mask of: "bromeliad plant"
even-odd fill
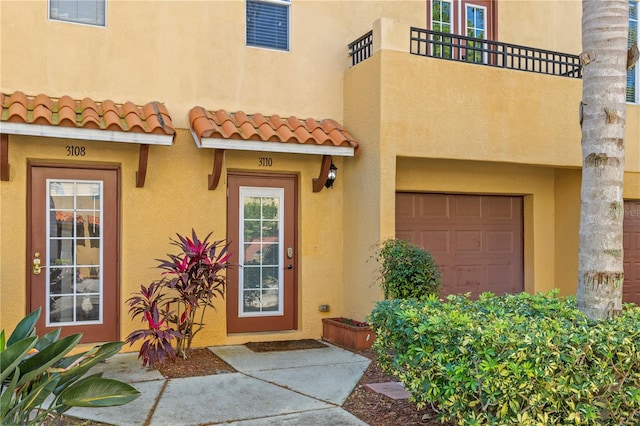
[[[163,271],[161,279],[146,286],[142,285],[140,293],[128,299],[130,313],[132,318],[141,317],[142,321],[147,323],[147,328],[133,331],[126,339],[127,343],[132,344],[139,340],[144,340],[139,352],[144,366],[157,367],[179,355],[185,359],[189,357],[194,336],[204,328],[204,316],[207,306],[215,310],[214,301],[219,295],[223,299],[226,286],[226,276],[221,274],[228,268],[229,255],[228,250],[229,244],[223,240],[209,242],[212,232],[201,241],[193,229],[191,239],[177,234],[177,240],[171,239],[171,244],[180,248],[180,254],[168,254],[168,260],[156,259],[161,263],[157,266]],[[175,350],[172,344],[175,339]]]
[[[4,328],[0,333],[0,424],[13,425],[55,423],[55,419],[72,407],[105,407],[125,404],[137,398],[141,394],[129,384],[101,377],[102,373],[86,375],[89,370],[98,363],[107,359],[118,352],[122,346],[123,342],[112,342],[103,344],[83,353],[65,357],[79,342],[82,335],[76,334],[59,339],[60,328],[39,338],[35,331],[35,325],[40,315],[40,308],[21,320],[6,341]]]

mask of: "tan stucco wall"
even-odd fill
[[[466,64],[382,50],[382,83],[383,123],[398,155],[403,156],[491,161],[567,166],[580,164],[580,130],[577,118],[577,107],[580,98],[581,84],[580,80]]]
[[[385,213],[381,206],[382,190],[382,162],[390,159],[382,157],[380,149],[380,85],[377,77],[381,71],[379,57],[374,57],[349,70],[345,75],[345,126],[353,131],[354,136],[358,139],[367,141],[367,148],[363,148],[358,156],[345,161],[344,186],[344,286],[343,293],[345,302],[344,315],[361,320],[370,312],[374,305],[382,296],[380,289],[374,284],[374,272],[375,266],[370,259],[373,254],[375,244],[386,236],[393,236],[393,229],[390,234],[384,235],[381,224]]]
[[[71,24],[47,20],[47,0],[31,1],[1,0],[0,42],[3,56],[0,86],[5,93],[20,90],[28,94],[46,93],[51,96],[69,95],[75,98],[111,99],[117,102],[131,101],[141,103],[157,100],[165,103],[178,127],[187,128],[188,110],[195,105],[245,112],[342,120],[342,72],[350,64],[346,45],[372,28],[372,22],[381,16],[389,16],[423,28],[426,20],[426,1],[293,1],[291,8],[291,50],[287,52],[245,47],[245,0],[187,1],[107,1],[107,28]]]
[[[499,27],[498,32],[499,41],[550,50],[574,54],[579,54],[581,50],[581,24],[582,4],[580,0],[498,0]]]
[[[2,230],[3,255],[0,260],[3,292],[11,289],[10,298],[2,298],[0,322],[4,328],[12,329],[26,311],[26,266],[30,261],[30,255],[26,253],[26,216],[27,159],[43,159],[67,162],[65,144],[86,146],[84,161],[119,163],[121,168],[121,249],[120,330],[122,339],[135,328],[129,317],[124,301],[144,283],[160,278],[155,260],[175,251],[168,241],[175,233],[190,234],[192,227],[202,236],[213,230],[215,239],[224,239],[226,234],[226,173],[215,191],[207,190],[207,175],[211,172],[213,157],[212,150],[197,149],[188,131],[180,131],[173,147],[151,147],[146,182],[143,188],[135,188],[135,174],[138,164],[138,146],[133,144],[75,141],[56,139],[9,136],[10,181],[1,183],[0,226]],[[319,173],[321,157],[316,155],[266,154],[274,160],[271,168],[258,168],[258,159],[265,153],[228,151],[225,158],[226,170],[292,173],[298,175],[299,195],[298,249],[299,253],[298,282],[299,293],[298,314],[298,330],[286,333],[286,338],[319,338],[321,334],[321,317],[342,314],[342,250],[343,240],[342,217],[343,208],[342,201],[343,182],[340,176],[331,190],[325,189],[319,193],[312,193],[312,180]],[[195,344],[230,344],[248,341],[246,335],[226,336],[225,301],[219,300],[216,304],[218,311],[209,313],[206,319],[207,327],[198,336]],[[282,333],[251,334],[251,340],[277,340],[283,338]],[[331,309],[330,313],[319,313],[319,304],[329,304]],[[345,168],[340,157],[333,160],[340,172]],[[6,250],[6,243],[11,241],[11,250]]]

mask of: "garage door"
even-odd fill
[[[397,193],[396,198],[396,237],[407,240],[428,250],[435,259],[443,275],[443,294],[471,293],[474,298],[486,290],[496,294],[515,293],[524,291],[523,256],[523,197],[408,193]]]
[[[624,222],[624,274],[625,278],[623,286],[623,302],[628,302],[640,305],[640,201],[632,201],[626,200],[624,204],[625,213]]]

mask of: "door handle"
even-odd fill
[[[288,264],[287,267],[288,270],[293,269],[293,265],[292,264]]]
[[[35,253],[34,254],[34,258],[32,264],[32,270],[34,275],[38,275],[41,274],[41,269],[45,267],[41,264],[40,254],[41,253],[37,252]]]

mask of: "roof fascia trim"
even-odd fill
[[[352,147],[288,143],[257,141],[228,139],[212,138],[197,138],[192,130],[193,138],[199,148],[209,148],[231,150],[274,152],[285,153],[312,154],[329,155],[351,157],[355,155],[355,149]]]
[[[145,133],[115,131],[109,130],[77,128],[36,124],[30,124],[7,122],[0,122],[0,133],[19,135],[75,139],[98,141],[132,143],[169,146],[173,144],[174,135],[165,135]]]

